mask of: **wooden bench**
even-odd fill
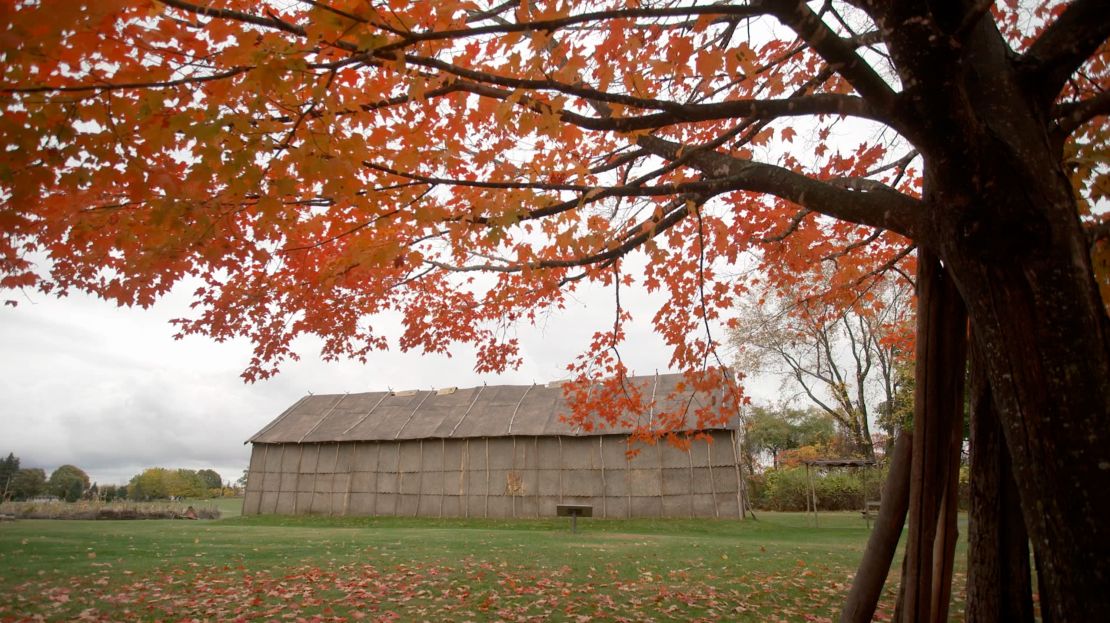
[[[572,529],[572,533],[576,533],[576,521],[579,516],[586,517],[592,517],[593,506],[589,505],[565,504],[560,504],[556,506],[557,516],[567,516],[571,517]]]
[[[881,503],[880,501],[867,501],[865,504],[865,509],[861,511],[862,518],[866,521],[869,528],[871,520],[877,517],[880,509]]]

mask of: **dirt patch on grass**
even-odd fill
[[[614,540],[629,541],[657,542],[663,540],[664,537],[657,535],[650,535],[630,533],[604,533],[604,538],[610,538]]]

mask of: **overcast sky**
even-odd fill
[[[506,383],[531,384],[565,377],[565,366],[586,347],[593,332],[612,322],[612,299],[600,288],[583,291],[576,305],[549,319],[545,327],[520,331],[525,361],[521,369],[498,377],[473,373],[473,351],[461,348],[452,358],[395,352],[376,354],[366,366],[353,362],[322,363],[316,342],[306,338],[297,344],[302,361],[286,365],[275,379],[247,385],[239,376],[249,359],[250,347],[245,341],[220,344],[198,335],[175,342],[170,319],[187,315],[188,287],[181,287],[151,310],[127,309],[85,295],[58,299],[35,293],[3,292],[3,299],[18,299],[19,305],[0,309],[0,453],[15,452],[24,467],[42,467],[48,471],[68,462],[85,469],[100,484],[121,484],[146,467],[214,468],[227,480],[236,480],[248,463],[250,448],[242,443],[305,393],[334,393]],[[629,342],[622,350],[623,359],[638,374],[666,372],[670,354],[642,321],[631,330]],[[654,312],[655,304],[644,295],[622,289],[622,302],[645,322]]]

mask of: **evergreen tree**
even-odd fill
[[[14,477],[19,470],[20,460],[10,452],[6,459],[0,460],[0,499],[8,499],[11,495],[11,484]]]

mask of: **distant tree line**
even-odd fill
[[[46,495],[50,495],[68,501],[76,501],[87,495],[91,488],[89,477],[84,471],[73,465],[63,465],[54,470],[48,477],[42,468],[20,468],[20,459],[10,452],[7,457],[0,461],[0,497],[5,500],[24,500]]]
[[[177,498],[202,498],[235,495],[242,491],[229,483],[225,486],[220,475],[214,470],[169,469],[160,467],[149,468],[131,478],[127,485],[98,485],[81,469],[72,465],[64,465],[57,468],[48,476],[43,468],[21,468],[19,458],[11,453],[0,461],[0,500],[28,500],[43,496],[52,496],[72,503],[83,498],[109,501],[126,499],[139,501]]]
[[[224,488],[220,475],[212,469],[195,470],[185,469],[170,469],[159,467],[153,467],[145,470],[132,478],[127,486],[127,497],[134,500],[148,500],[178,498],[200,498],[224,495]]]

